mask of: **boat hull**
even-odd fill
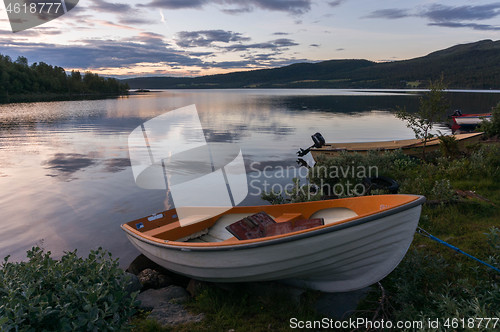
[[[165,268],[196,279],[214,282],[246,282],[276,280],[284,280],[298,286],[329,292],[343,292],[364,288],[382,279],[396,267],[405,255],[412,241],[418,222],[424,197],[415,202],[398,208],[390,213],[377,214],[346,223],[283,238],[236,246],[189,247],[163,244],[143,238],[127,232],[129,239],[144,255]]]
[[[491,121],[491,115],[487,115],[489,116],[465,116],[453,117],[455,123],[461,126],[475,126],[480,124],[483,120],[490,121]]]
[[[407,155],[419,157],[422,153],[424,146],[423,142],[418,139],[411,139],[407,140],[403,140],[379,142],[342,143],[327,143],[323,148],[310,149],[312,157],[316,160],[319,156],[334,157],[346,152],[348,153],[357,152],[355,153],[365,154],[369,152],[377,152],[382,153],[386,151],[395,151],[399,149]],[[469,133],[463,134],[453,135],[457,141],[459,150],[464,151],[468,145],[480,142],[480,141],[484,133]],[[425,148],[426,152],[440,151],[440,141],[436,136],[427,142]]]

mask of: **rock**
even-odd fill
[[[131,273],[125,272],[125,278],[128,278],[128,282],[125,287],[125,290],[130,294],[137,291],[140,291],[142,288],[143,287],[137,276]]]
[[[141,284],[143,285],[144,289],[151,289],[149,288],[157,289],[158,279],[159,273],[153,269],[147,268],[140,272],[137,276]]]
[[[148,317],[157,320],[160,324],[169,326],[197,322],[199,322],[204,319],[204,314],[200,314],[196,315],[192,314],[185,309],[182,305],[175,303],[170,303],[154,309]]]
[[[149,289],[139,294],[137,298],[141,303],[139,307],[146,310],[161,308],[163,306],[167,305],[172,302],[181,303],[187,301],[189,297],[189,295],[185,289],[181,287],[172,285],[166,288],[158,289]]]
[[[193,297],[196,297],[200,292],[202,288],[205,283],[201,281],[193,279],[191,279],[188,284],[186,289],[189,294]]]
[[[133,273],[131,274],[137,275],[142,271],[148,268],[154,268],[158,265],[142,254],[135,258],[126,270],[126,272]]]
[[[162,288],[172,284],[173,282],[172,278],[152,269],[148,268],[139,273],[137,276],[139,280],[145,289],[151,288],[156,289]]]
[[[139,307],[146,310],[152,310],[149,317],[159,322],[160,324],[169,326],[189,323],[201,321],[205,316],[202,314],[194,315],[187,311],[181,304],[189,299],[189,295],[184,288],[172,285],[168,287],[160,289],[149,289],[139,294],[137,299],[142,302]]]
[[[189,281],[189,278],[175,273],[164,268],[152,261],[148,258],[142,254],[137,257],[132,262],[126,270],[126,271],[137,275],[141,272],[146,269],[151,269],[158,272],[165,277],[160,277],[160,282],[161,288],[169,284],[174,284],[186,287]],[[163,278],[168,279],[167,283],[161,280]]]
[[[158,276],[158,287],[156,288],[163,288],[168,286],[174,284],[174,280],[168,275],[167,275],[160,273]]]

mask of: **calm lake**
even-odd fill
[[[418,107],[419,91],[320,90],[171,90],[104,100],[53,102],[0,105],[0,241],[0,259],[11,254],[11,260],[24,260],[26,250],[38,243],[58,257],[65,251],[76,250],[83,256],[90,250],[101,246],[110,251],[126,265],[138,254],[119,227],[122,223],[162,211],[169,204],[165,190],[144,190],[136,185],[130,165],[128,149],[128,134],[146,121],[172,110],[192,104],[196,105],[207,142],[238,144],[241,149],[246,165],[259,163],[259,172],[254,167],[247,168],[248,176],[259,174],[255,187],[262,186],[264,178],[270,185],[274,182],[287,182],[292,179],[273,177],[273,169],[280,167],[297,167],[296,151],[312,144],[310,136],[320,131],[328,142],[338,142],[382,140],[413,138],[413,132],[394,116],[396,105],[415,111]],[[460,109],[465,113],[485,113],[500,101],[500,91],[457,91],[448,94],[451,109]],[[249,194],[242,204],[262,204],[256,190],[249,190]],[[435,128],[449,134],[450,129],[443,124]],[[261,173],[265,169],[271,173]]]

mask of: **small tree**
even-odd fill
[[[399,109],[395,116],[407,122],[407,127],[412,129],[415,133],[415,137],[423,140],[422,158],[425,160],[425,151],[427,142],[433,136],[430,132],[436,122],[443,118],[448,107],[448,103],[445,96],[444,91],[446,88],[443,76],[439,80],[431,81],[429,83],[429,90],[420,99],[420,106],[418,112],[414,113],[410,113],[405,110],[407,108]]]

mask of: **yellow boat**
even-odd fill
[[[310,151],[316,161],[318,156],[337,156],[342,152],[355,152],[363,154],[372,151],[382,152],[387,151],[394,151],[400,149],[407,155],[416,156],[421,156],[424,143],[422,139],[406,139],[404,140],[400,140],[373,142],[332,143],[325,143],[320,147],[316,144],[312,147],[306,150],[302,150],[299,152],[299,156],[305,152]],[[483,135],[481,131],[480,133],[471,133],[452,135],[458,143],[458,147],[460,151],[464,151],[467,145],[479,142]],[[438,137],[433,137],[426,142],[426,152],[436,151],[440,149],[440,141]]]
[[[291,204],[236,207],[215,216],[200,217],[200,212],[196,212],[196,217],[200,222],[184,226],[179,220],[175,209],[126,223],[122,227],[132,244],[151,260],[172,271],[197,279],[215,282],[237,282],[275,280],[283,280],[297,286],[332,292],[344,292],[363,288],[379,281],[392,271],[401,261],[412,241],[419,219],[425,197],[412,195],[380,195]],[[259,212],[264,212],[273,218],[276,226],[281,223],[291,223],[290,231],[267,234],[247,239],[238,239],[229,229]],[[303,229],[292,226],[303,220],[321,220],[322,224]]]

